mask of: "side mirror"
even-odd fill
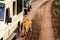
[[[10,17],[9,16],[7,22],[10,23],[12,22],[12,18]]]

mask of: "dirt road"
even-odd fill
[[[30,12],[28,12],[27,18],[33,19],[32,27],[33,31],[28,33],[27,38],[26,36],[26,40],[38,40],[39,38],[39,33],[40,35],[39,31],[40,33],[40,28],[41,24],[40,26],[41,22],[40,19],[41,21],[41,14],[38,13],[40,13],[40,9],[39,11],[40,7],[39,9],[41,3],[40,2],[42,1],[39,0],[36,1],[32,3],[32,8]],[[43,3],[44,2],[42,2],[42,3]],[[42,11],[43,11],[43,10],[42,9]],[[32,14],[31,15],[31,13],[32,13]],[[30,15],[30,16],[29,17],[29,15]]]
[[[41,25],[40,25],[41,24],[41,21],[40,20],[41,20],[41,15],[43,15],[43,14],[39,14],[40,13],[40,11],[42,12],[43,11],[43,8],[39,8],[42,4],[43,3],[48,0],[45,0],[42,2],[42,0],[40,1],[40,0],[35,1],[32,3],[32,8],[30,12],[28,12],[28,14],[26,18],[28,18],[32,20],[33,23],[32,23],[32,30],[34,31],[28,33],[28,35],[27,35],[25,40],[38,40],[40,37],[39,37],[40,35],[39,34],[40,34],[40,31],[41,29],[40,28]],[[19,37],[18,40],[24,40],[23,38]],[[29,16],[29,15],[31,15]],[[41,10],[40,10],[41,9]],[[32,19],[33,19],[33,20]]]
[[[38,40],[39,39],[40,40],[41,39],[41,40],[54,40],[54,33],[53,33],[53,29],[52,30],[51,11],[50,10],[51,10],[51,3],[52,3],[52,1],[47,2],[46,5],[44,4],[44,6],[40,7],[40,5],[42,1],[40,1],[38,0],[32,4],[32,9],[31,9],[32,11],[30,11],[30,13],[29,13],[27,18],[33,19],[33,25],[32,25],[32,29],[34,30],[32,31],[32,35],[30,33],[28,34],[29,35],[26,40]],[[50,8],[48,9],[48,7]],[[47,14],[47,13],[49,13]],[[30,15],[30,17],[29,16]],[[32,15],[34,15],[32,16]],[[41,35],[40,34],[41,33]],[[48,34],[50,34],[48,35]],[[31,37],[30,36],[31,36]],[[41,37],[40,37],[41,36]]]
[[[39,33],[36,28],[37,28],[35,24],[34,23],[33,21],[33,32],[29,32],[25,40],[35,40],[33,39],[37,40],[38,39],[38,35]],[[37,0],[39,1],[34,1],[32,4],[32,9],[30,11],[30,12],[29,11],[27,16],[27,18],[30,14],[29,13],[33,12],[31,13],[34,13],[34,11],[36,8],[37,6],[38,9],[37,4],[38,3],[41,1]],[[19,40],[23,40],[25,39],[20,37],[20,36],[16,39]],[[34,15],[34,16],[36,15],[32,14],[30,15]],[[35,23],[38,25],[40,24]],[[36,12],[38,12],[37,10]],[[36,14],[36,13],[35,12],[35,14]],[[31,17],[32,19],[32,16]],[[35,25],[35,26],[34,27],[34,25]],[[37,34],[36,35],[36,33],[37,33]],[[35,6],[36,6],[36,7],[35,7]]]

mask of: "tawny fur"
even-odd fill
[[[25,19],[24,21],[23,19],[22,26],[22,33],[25,34],[30,30],[31,31],[32,31],[32,27],[31,24],[32,26],[32,21],[29,19]]]

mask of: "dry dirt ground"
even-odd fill
[[[25,38],[23,38],[19,36],[19,37],[17,38],[17,40],[38,40],[39,39],[39,32],[40,32],[40,18],[39,18],[40,16],[36,15],[35,16],[37,16],[32,20],[33,23],[32,23],[32,32],[31,31],[28,32],[28,35]],[[32,3],[32,7],[33,9],[31,9],[32,13],[33,13],[33,10],[35,10],[35,8],[37,8],[37,3],[39,3],[40,0],[37,1],[35,1]],[[38,11],[39,11],[39,9],[36,12],[39,13]],[[28,12],[28,15],[30,12]],[[33,14],[30,14],[33,15]],[[28,16],[27,16],[28,17]],[[32,17],[32,16],[31,16]],[[37,19],[36,19],[37,18]]]
[[[39,31],[40,29],[39,28],[40,26],[39,25],[40,23],[37,22],[40,21],[39,19],[33,19],[33,21],[32,21],[33,23],[32,23],[32,32],[31,31],[28,34],[25,40],[38,40],[39,37]],[[40,0],[37,1],[35,1],[32,3],[32,9],[31,9],[32,13],[34,13],[33,10],[35,10],[35,8],[37,8],[37,4],[40,3]],[[39,11],[36,11],[35,13]],[[33,14],[30,14],[33,15]],[[31,16],[31,17],[33,17]],[[37,16],[37,15],[36,15]],[[38,26],[37,26],[38,25]]]
[[[19,36],[17,39],[18,40],[38,40],[39,36],[39,31],[38,31],[40,26],[37,27],[37,25],[39,25],[41,23],[37,24],[39,20],[36,19],[34,19],[38,21],[37,22],[35,25],[35,21],[33,21],[32,25],[33,23],[32,28],[33,26],[32,30],[33,29],[32,33],[31,31],[29,31],[27,36],[24,38],[23,38]],[[35,0],[32,4],[32,7],[34,10],[34,6],[37,6],[37,4],[40,0],[36,1]],[[53,27],[55,25],[57,28],[56,23],[53,23],[54,24]],[[32,9],[30,10],[34,11]],[[55,22],[56,22],[56,20],[54,21]],[[28,13],[30,13],[29,11]],[[59,38],[58,40],[60,40]],[[37,11],[36,10],[36,12],[37,12]],[[32,15],[32,14],[31,13],[31,15]],[[59,20],[57,20],[57,21],[58,21]],[[60,24],[60,21],[59,22]],[[60,31],[60,28],[59,29]]]

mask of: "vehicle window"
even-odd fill
[[[17,14],[19,14],[22,10],[22,0],[17,0]]]
[[[24,6],[25,8],[29,5],[28,4],[27,2],[29,1],[25,0],[24,1]]]
[[[0,20],[4,21],[2,20],[4,20],[4,16],[5,4],[1,3],[0,4]]]
[[[6,18],[5,22],[9,21],[7,20],[10,16],[10,9],[8,7],[6,10]]]
[[[13,2],[13,16],[15,15],[16,7],[15,9],[16,3],[17,2]]]

